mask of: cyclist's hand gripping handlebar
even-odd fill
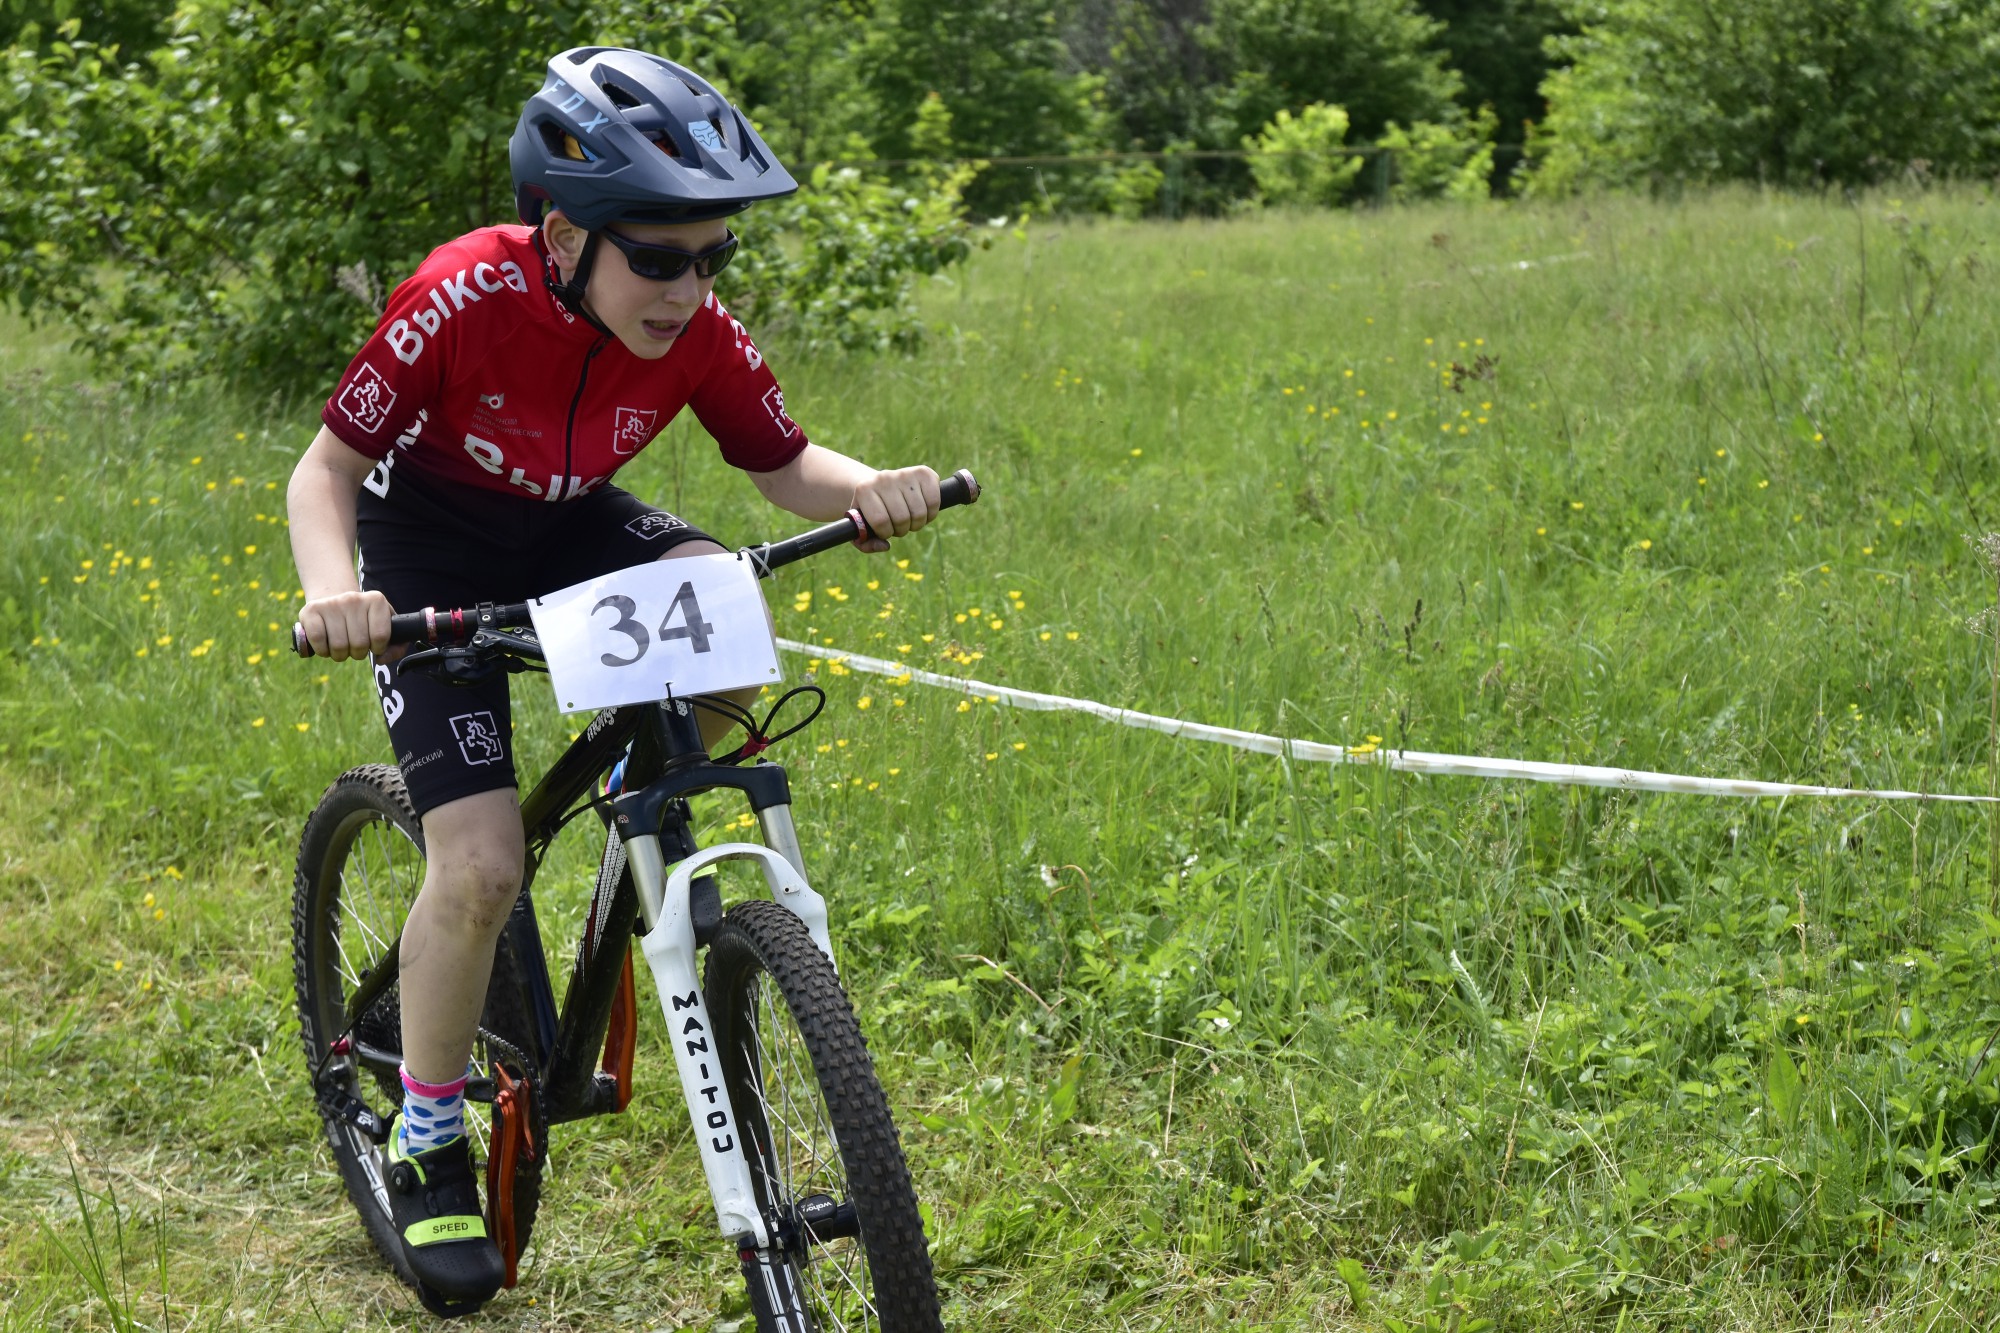
[[[873,535],[858,511],[850,510],[845,517],[784,541],[744,548],[742,554],[752,562],[759,577],[767,577],[771,571],[800,559]],[[968,470],[961,469],[940,480],[940,509],[975,503],[980,493],[980,485]]]
[[[431,608],[391,616],[390,643],[462,643],[479,629],[523,625],[529,621],[526,603],[441,611]],[[744,548],[740,553],[751,561],[759,578],[767,577],[774,569],[872,534],[858,512],[852,510],[844,517],[784,541]],[[969,471],[962,469],[940,480],[940,509],[974,503],[980,495],[980,485]],[[294,650],[301,657],[315,656],[301,626],[294,624],[292,633]]]

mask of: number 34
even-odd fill
[[[592,609],[592,615],[609,607],[619,618],[607,627],[610,632],[624,634],[633,640],[634,651],[631,657],[620,657],[608,652],[600,654],[600,661],[607,667],[624,667],[634,665],[645,656],[654,638],[661,643],[676,639],[687,639],[695,653],[707,653],[712,649],[709,640],[715,627],[704,620],[691,582],[683,582],[653,636],[649,637],[647,627],[633,617],[639,608],[633,598],[620,594],[613,594],[602,599]],[[683,618],[683,624],[676,626],[671,624],[677,613]]]

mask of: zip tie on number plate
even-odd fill
[[[1342,746],[1220,727],[1115,707],[1094,701],[1023,690],[916,669],[900,662],[838,651],[781,638],[777,644],[787,651],[817,657],[863,673],[909,680],[1028,710],[1080,712],[1124,726],[1296,760],[1340,764],[1371,765],[1428,776],[1462,776],[1639,791],[1737,797],[1849,797],[1982,804],[1996,801],[1991,796],[1832,787],[1802,784],[1699,777],[1608,767],[1385,749],[1357,750]]]

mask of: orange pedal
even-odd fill
[[[519,1251],[514,1212],[514,1181],[519,1161],[535,1159],[530,1113],[531,1088],[527,1079],[516,1081],[496,1062],[492,1068],[498,1089],[495,1095],[487,1170],[488,1221],[490,1233],[505,1262],[504,1287],[511,1289],[517,1284]]]

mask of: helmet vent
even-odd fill
[[[608,99],[616,106],[622,109],[636,108],[643,105],[642,100],[620,84],[606,80],[601,85]]]

